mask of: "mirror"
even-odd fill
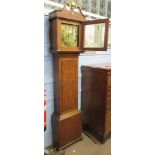
[[[105,29],[105,23],[97,23],[99,24],[95,24],[85,25],[84,30],[84,48],[103,48],[104,46]]]

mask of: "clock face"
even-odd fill
[[[75,48],[79,46],[79,29],[78,25],[75,25],[63,23],[61,25],[61,44],[62,48],[68,48],[66,47]]]

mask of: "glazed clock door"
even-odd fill
[[[78,61],[77,56],[73,56],[75,55],[71,56],[66,56],[61,59],[61,88],[62,86],[61,93],[61,99],[62,104],[61,111],[62,113],[73,110],[77,108],[78,92]]]
[[[83,29],[83,45],[82,43],[83,50],[90,51],[105,51],[107,50],[108,40],[108,30],[109,24],[109,20],[108,18],[106,19],[92,20],[88,21],[84,21],[82,25]]]

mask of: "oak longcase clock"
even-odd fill
[[[52,117],[53,145],[58,149],[62,149],[71,144],[77,141],[82,139],[81,131],[82,129],[82,112],[78,108],[78,57],[79,53],[86,51],[106,51],[107,47],[108,33],[108,24],[109,20],[107,19],[92,20],[88,21],[81,11],[82,10],[78,7],[75,9],[74,5],[70,7],[66,4],[63,9],[54,11],[49,14],[50,27],[50,31],[49,36],[51,45],[50,50],[53,54],[54,68],[54,112]]]

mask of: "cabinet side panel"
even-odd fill
[[[60,138],[59,134],[60,136],[59,131],[59,115],[56,113],[55,112],[52,116],[51,122],[53,127],[52,133],[53,137],[53,141],[54,147],[57,147],[57,149],[60,145]]]
[[[107,75],[106,84],[106,100],[105,111],[106,113],[105,118],[105,133],[104,134],[105,136],[110,133],[111,129],[111,74],[110,71]]]
[[[54,64],[53,68],[54,66],[54,110],[56,113],[60,113],[60,85],[59,80],[60,82],[59,77],[59,57],[55,54],[53,54],[53,58],[55,58],[53,60]]]

